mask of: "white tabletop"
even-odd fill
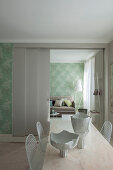
[[[48,144],[46,152],[45,157],[43,168],[43,170],[83,170],[113,170],[113,150],[112,146],[108,143],[96,128],[91,124],[91,128],[89,133],[86,137],[85,144],[85,149],[79,149],[77,148],[70,150],[66,158],[61,158],[59,154],[59,150],[56,149],[49,144]]]

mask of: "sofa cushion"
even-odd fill
[[[61,98],[62,102],[62,106],[67,106],[65,102],[66,99],[67,101],[67,98]]]
[[[66,105],[69,107],[73,106],[72,105],[72,102],[69,100],[65,100]]]
[[[62,103],[62,100],[56,100],[54,106],[61,107]]]
[[[58,107],[52,106],[51,109],[52,111],[52,109],[56,111],[56,112],[61,111],[70,111],[68,112],[72,111],[75,111],[75,108],[74,107],[70,107],[64,106]]]

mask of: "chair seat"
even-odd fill
[[[74,133],[71,133],[67,131],[63,130],[62,132],[58,133],[51,133],[50,135],[50,139],[51,145],[60,150],[61,154],[62,152],[63,150],[64,152],[75,147],[76,146],[78,142],[79,136]]]

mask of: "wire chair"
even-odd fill
[[[44,131],[41,123],[39,122],[37,122],[36,125],[36,127],[38,135],[39,143],[41,142],[41,138],[42,139],[44,135]]]
[[[25,145],[26,151],[27,156],[30,169],[30,170],[34,170],[32,168],[32,163],[33,157],[37,149],[37,142],[35,137],[33,136],[35,135],[29,134],[26,139]]]
[[[110,121],[105,121],[102,127],[100,132],[109,143],[110,143],[111,136],[112,132],[112,125]]]

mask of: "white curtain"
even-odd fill
[[[84,108],[87,108],[89,110],[95,110],[95,96],[93,94],[95,87],[95,81],[94,76],[95,78],[95,58],[93,57],[91,58],[84,63]]]

